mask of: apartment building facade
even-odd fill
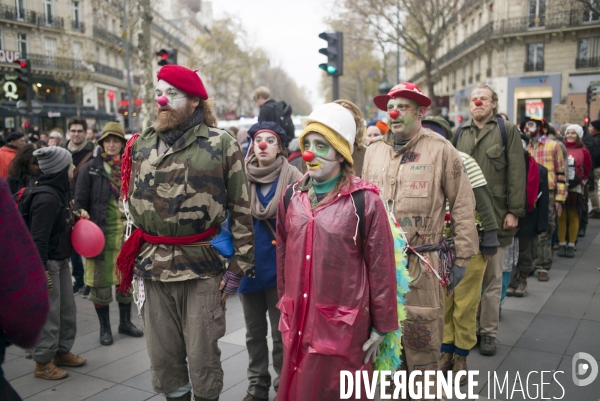
[[[518,122],[530,115],[541,116],[552,122],[555,105],[559,103],[585,107],[585,93],[589,84],[600,80],[600,16],[584,10],[575,1],[541,0],[505,0],[501,1],[481,0],[462,12],[458,23],[450,31],[438,55],[433,72],[437,79],[435,90],[441,101],[448,103],[448,116],[458,123],[469,117],[469,94],[478,83],[485,83],[493,87],[499,95],[499,111],[506,113],[512,122]],[[408,75],[419,84],[424,84],[424,74],[417,63],[409,63]],[[591,114],[592,119],[599,118],[600,100],[592,103]]]

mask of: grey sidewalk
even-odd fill
[[[482,400],[488,397],[487,375],[491,371],[502,377],[508,372],[510,392],[518,371],[525,390],[527,374],[532,371],[565,371],[556,377],[566,393],[563,399],[578,401],[598,400],[600,396],[600,377],[587,387],[576,387],[571,379],[571,357],[578,352],[586,352],[600,362],[600,270],[599,234],[600,220],[591,219],[586,238],[580,239],[575,259],[556,258],[548,283],[540,283],[534,277],[528,280],[528,296],[522,299],[508,298],[502,306],[502,315],[498,337],[498,354],[493,357],[482,357],[476,348],[468,359],[470,370],[480,370],[478,391]],[[24,399],[49,401],[58,400],[120,401],[165,400],[153,392],[150,381],[149,363],[145,339],[128,338],[117,334],[118,310],[115,303],[111,307],[111,318],[115,342],[112,346],[104,347],[99,344],[99,324],[91,303],[77,295],[78,319],[78,334],[73,351],[88,359],[88,363],[80,368],[71,368],[68,378],[58,381],[47,381],[33,377],[34,362],[24,359],[24,351],[13,346],[7,349],[7,358],[3,367],[7,378]],[[225,381],[220,401],[241,401],[245,395],[247,386],[246,373],[248,358],[245,346],[245,329],[241,305],[237,296],[228,300],[226,336],[220,341]],[[563,391],[557,383],[544,385],[544,396],[560,398]],[[513,394],[512,400],[534,399],[533,381],[540,387],[540,375],[529,378],[531,398],[523,398],[518,390]],[[509,399],[505,389],[503,393],[490,389],[489,398],[500,400]],[[545,374],[544,383],[550,382],[553,374]],[[274,400],[275,394],[271,391],[270,400]]]

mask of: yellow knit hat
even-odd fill
[[[343,156],[351,165],[353,165],[352,150],[347,140],[328,127],[323,124],[315,122],[310,122],[304,129],[300,135],[299,139],[299,143],[301,151],[305,151],[303,139],[306,135],[312,132],[315,132],[323,135],[339,154]]]

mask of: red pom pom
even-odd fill
[[[389,116],[393,119],[399,118],[398,117],[399,115],[399,111],[394,109],[389,112]]]
[[[450,222],[451,220],[451,215],[448,213],[446,213],[444,219],[445,222]]]
[[[311,162],[315,157],[313,153],[309,151],[305,151],[302,155],[303,160],[306,162]]]

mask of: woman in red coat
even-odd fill
[[[280,200],[277,219],[277,273],[279,301],[278,306],[281,312],[279,327],[284,345],[284,357],[277,401],[333,400],[340,399],[340,370],[372,372],[372,363],[377,353],[384,334],[397,329],[396,285],[393,240],[386,212],[377,187],[352,175],[352,150],[356,128],[352,115],[340,105],[330,103],[318,108],[307,118],[301,119],[305,128],[300,137],[300,144],[309,173],[298,183],[293,185]],[[363,387],[360,395],[366,397]]]

